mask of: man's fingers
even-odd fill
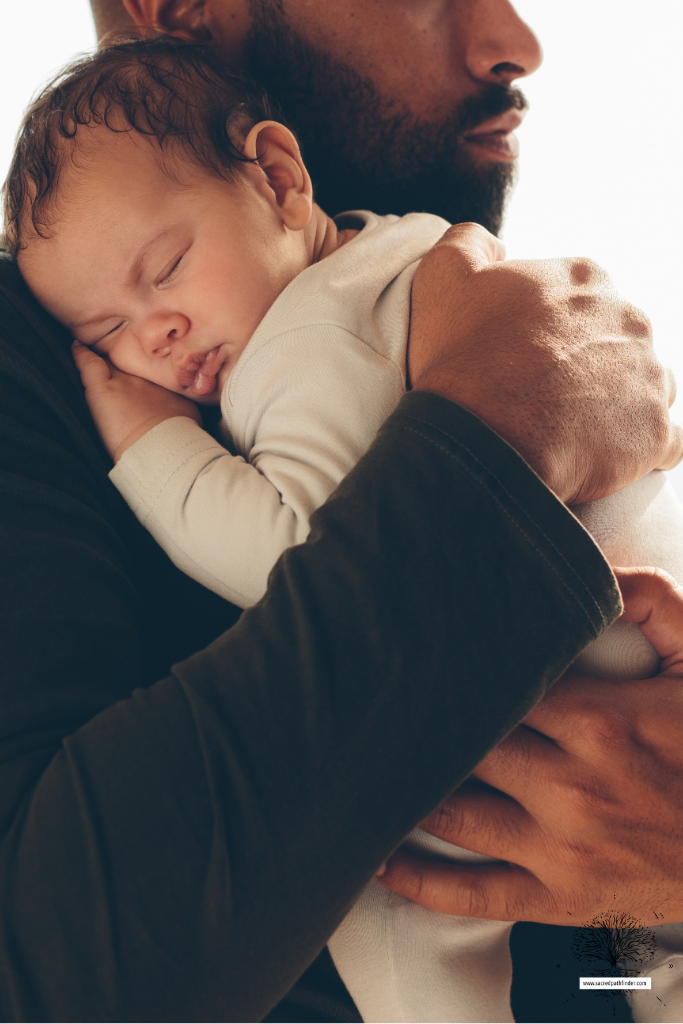
[[[520,728],[527,727],[550,745],[577,752],[590,746],[596,739],[603,725],[607,725],[606,709],[618,711],[631,684],[587,675],[569,669],[558,682],[528,714]],[[534,747],[534,756],[542,756],[546,748],[541,744]]]
[[[89,348],[78,341],[74,341],[72,345],[72,354],[85,388],[101,383],[105,383],[111,379],[111,371],[106,361]]]
[[[479,224],[468,222],[453,225],[435,246],[434,250],[444,247],[453,248],[464,271],[478,271],[493,263],[503,261],[505,257],[505,249],[501,241]]]
[[[549,796],[556,779],[562,777],[565,767],[567,756],[563,746],[532,728],[521,725],[501,741],[477,767],[473,774],[476,779],[501,792],[526,809],[530,814],[543,816]],[[524,824],[511,808],[505,809],[501,806],[499,810],[508,814],[520,831]],[[535,781],[530,787],[530,775],[531,771]],[[506,856],[511,856],[512,848],[508,847]],[[511,837],[507,835],[506,842],[510,842]]]
[[[662,671],[669,671],[678,665],[679,673],[683,658],[683,590],[670,575],[659,569],[647,567],[643,568],[614,569],[624,602],[623,617],[626,621],[639,624],[643,633],[663,660]]]
[[[547,891],[535,876],[513,864],[456,865],[423,858],[410,851],[399,848],[388,860],[384,874],[377,879],[380,883],[394,892],[428,909],[445,914],[501,921],[548,919],[549,903]]]
[[[524,808],[512,798],[499,791],[493,791],[469,781],[464,784],[423,821],[420,827],[425,831],[453,845],[501,860],[512,860],[524,862],[524,852],[531,850],[538,830],[534,820]]]

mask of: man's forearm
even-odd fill
[[[619,611],[619,601],[610,571],[589,537],[512,450],[475,418],[442,398],[409,394],[365,458],[316,516],[309,542],[282,557],[265,598],[212,646],[177,666],[171,677],[109,708],[70,736],[36,779],[1,846],[6,1019],[257,1020],[281,997],[317,953],[374,870],[411,827],[443,798],[536,701],[578,651]]]

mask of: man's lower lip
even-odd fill
[[[493,132],[494,133],[467,136],[464,141],[485,151],[498,159],[512,161],[518,158],[519,152],[519,144],[516,135],[512,132],[507,133]]]

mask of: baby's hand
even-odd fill
[[[85,389],[85,397],[96,427],[107,450],[115,463],[120,459],[124,451],[155,426],[167,419],[185,415],[201,425],[202,421],[198,407],[191,401],[142,378],[130,375],[119,370],[80,342],[75,341],[72,346],[72,352]]]

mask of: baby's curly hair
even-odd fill
[[[29,215],[35,233],[47,238],[48,217],[65,163],[73,157],[79,127],[103,124],[114,132],[134,131],[157,141],[162,151],[182,146],[199,166],[228,181],[247,159],[237,145],[258,121],[273,118],[282,121],[284,117],[258,85],[241,74],[226,70],[225,64],[210,48],[159,36],[132,38],[79,59],[62,70],[29,107],[19,132],[14,156],[4,187],[5,247],[14,257],[22,247],[21,225]]]

